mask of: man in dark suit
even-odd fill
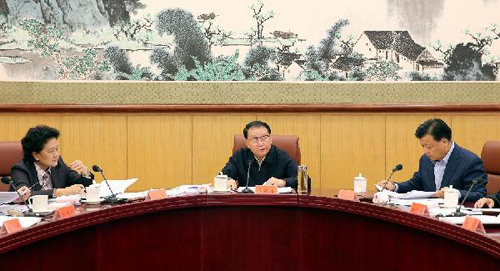
[[[297,165],[287,152],[273,145],[272,146],[271,129],[267,123],[260,121],[252,121],[246,125],[243,131],[247,147],[241,149],[232,155],[226,165],[221,171],[229,177],[228,186],[231,189],[235,189],[239,186],[245,186],[247,179],[247,174],[249,174],[248,186],[263,185],[269,185],[281,187],[289,186],[290,187],[297,187]]]
[[[404,193],[412,190],[429,191],[436,191],[435,197],[444,198],[444,192],[443,188],[451,185],[460,191],[462,199],[475,180],[479,180],[474,186],[467,198],[468,201],[475,201],[486,195],[486,191],[487,175],[483,167],[482,160],[475,154],[459,146],[452,140],[452,132],[449,126],[441,119],[435,118],[423,122],[416,130],[415,135],[419,140],[424,152],[419,163],[419,170],[415,172],[412,178],[402,183],[395,183],[383,181],[377,183],[381,186],[385,186],[389,190],[395,191],[399,193]]]
[[[49,195],[49,197],[55,197],[64,195],[81,194],[84,190],[84,186],[89,186],[93,181],[93,175],[81,161],[77,160],[67,166],[59,155],[59,144],[58,139],[59,135],[59,131],[54,128],[40,125],[29,129],[26,135],[21,141],[24,154],[24,158],[11,168],[11,174],[12,179],[16,186],[25,192],[26,196],[33,195]]]

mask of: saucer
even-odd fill
[[[230,192],[231,190],[232,189],[228,189],[218,190],[213,189],[213,192]]]
[[[33,213],[43,215],[47,215],[55,211],[51,209],[43,209],[41,210],[33,210]]]
[[[97,200],[92,200],[82,199],[81,201],[82,203],[91,204],[99,204],[105,200],[106,199],[101,198]]]

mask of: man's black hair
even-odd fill
[[[449,140],[451,140],[452,136],[452,131],[448,125],[441,119],[437,118],[434,118],[427,120],[421,124],[419,126],[416,130],[415,135],[419,139],[423,137],[428,134],[433,135],[431,136],[435,139],[433,140],[439,141],[443,138],[445,138]]]
[[[253,121],[247,124],[243,130],[243,134],[246,140],[248,136],[248,131],[250,128],[254,128],[265,127],[270,135],[271,133],[271,129],[267,123],[261,121],[255,120],[257,121]]]

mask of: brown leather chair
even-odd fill
[[[301,156],[299,144],[299,138],[294,135],[271,135],[273,145],[274,145],[288,152],[291,157],[296,161],[299,166],[301,162]],[[233,153],[246,146],[245,141],[243,134],[235,134],[234,137]]]
[[[483,146],[481,157],[483,161],[485,170],[486,170],[488,177],[488,182],[486,186],[488,195],[496,193],[500,191],[500,141],[491,140],[493,141],[487,141]]]
[[[12,166],[18,162],[23,158],[23,153],[22,146],[20,141],[0,141],[0,177],[10,176]],[[4,184],[0,182],[0,191],[8,191],[9,185]]]

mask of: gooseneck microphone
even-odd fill
[[[403,169],[403,165],[401,164],[399,164],[395,166],[392,170],[387,180],[386,181],[386,182],[382,188],[380,192],[384,191],[384,188],[385,190],[387,184],[395,172],[399,171]]]
[[[96,172],[100,173],[103,179],[111,193],[111,196],[109,196],[103,200],[107,203],[110,203],[112,203],[110,204],[122,202],[116,196],[116,195],[112,190],[106,178],[103,173],[103,170],[98,166],[93,164],[92,169],[95,173]]]
[[[466,216],[466,214],[462,212],[461,213],[461,208],[466,200],[473,187],[479,183],[481,183],[484,181],[481,179],[475,179],[474,181],[473,179],[471,185],[467,191],[467,192],[459,206],[457,207],[456,211],[452,213],[449,215],[447,216],[454,217],[459,217]]]
[[[38,213],[34,213],[32,209],[31,209],[29,205],[23,197],[24,196],[20,194],[17,188],[11,178],[5,176],[1,178],[1,182],[5,184],[10,184],[14,190],[15,190],[19,197],[22,201],[25,206],[26,206],[28,210],[25,212],[23,214],[28,217],[29,216],[45,216],[43,215]]]
[[[252,162],[253,161],[249,161],[248,165],[247,174],[246,186],[245,189],[242,190],[242,193],[255,193],[248,187],[250,175],[250,170]]]

